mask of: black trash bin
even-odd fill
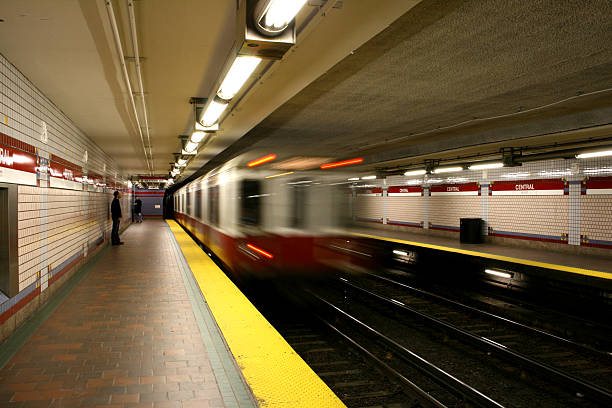
[[[460,242],[463,243],[477,244],[483,242],[483,236],[482,232],[483,220],[480,218],[460,218]]]

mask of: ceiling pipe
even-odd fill
[[[128,11],[133,51],[135,60],[135,64],[143,111],[143,117],[146,135],[149,148],[149,155],[151,162],[151,168],[154,173],[154,166],[148,121],[148,115],[145,98],[142,76],[139,51],[134,4],[133,0],[127,0]]]
[[[110,25],[112,30],[113,36],[121,67],[124,81],[127,88],[129,98],[133,111],[137,125],[143,148],[145,154],[145,158],[149,172],[152,174],[152,170],[144,141],[144,139],[137,110],[133,96],[133,93],[126,66],[123,51],[112,4],[110,0],[106,0],[105,3]]]

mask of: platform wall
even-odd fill
[[[527,163],[519,167],[471,171],[467,170],[456,173],[418,177],[393,176],[382,180],[368,181],[369,187],[383,188],[381,197],[360,196],[359,184],[355,184],[354,205],[354,218],[358,221],[366,220],[380,224],[380,228],[402,229],[432,234],[459,235],[460,218],[482,218],[484,222],[483,234],[494,240],[532,245],[537,241],[566,245],[612,249],[612,158],[583,159],[563,159]],[[406,186],[422,188],[422,195],[390,196],[393,186]],[[440,186],[446,186],[449,191],[439,194]],[[476,191],[467,187],[475,184],[479,187]]]
[[[0,183],[17,186],[17,230],[18,284],[17,293],[0,293],[0,342],[32,313],[81,265],[109,240],[111,224],[109,207],[114,189],[124,192],[121,202],[124,214],[122,227],[129,225],[130,215],[131,190],[126,178],[119,174],[116,164],[12,64],[0,54]]]

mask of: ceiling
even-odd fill
[[[282,60],[262,65],[243,94],[234,99],[218,133],[191,162],[185,174],[212,167],[246,150],[270,151],[285,159],[295,156],[322,156],[334,159],[365,157],[365,167],[390,168],[405,166],[432,157],[492,153],[504,146],[530,146],[562,140],[567,142],[609,138],[612,109],[612,4],[606,0],[485,0],[481,1],[441,0],[332,1],[310,0],[297,18],[297,43]],[[146,163],[144,150],[124,84],[104,0],[3,0],[0,18],[0,52],[14,64],[107,153],[113,157],[125,174],[166,174],[179,148],[178,134],[187,134],[194,124],[190,97],[209,97],[215,93],[236,45],[236,6],[241,1],[193,0],[135,0],[135,8],[152,154],[152,170]],[[126,0],[112,0],[125,56],[132,56]],[[137,84],[133,60],[127,59],[127,65],[133,84]]]

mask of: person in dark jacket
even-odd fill
[[[140,198],[136,198],[134,208],[134,212],[136,215],[136,222],[138,223],[142,223],[143,220],[142,215],[142,200],[141,202]]]
[[[120,220],[122,216],[120,204],[119,200],[121,196],[119,191],[114,191],[114,198],[111,204],[111,216],[113,224],[112,227],[111,239],[112,245],[120,245],[125,244],[120,241],[119,234],[119,228]]]

